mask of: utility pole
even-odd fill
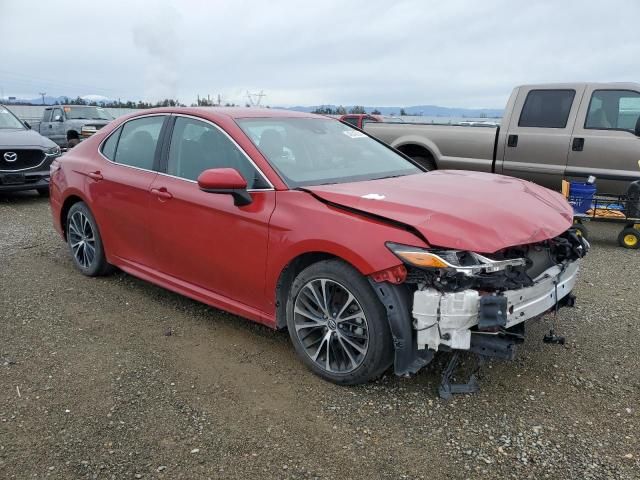
[[[46,92],[40,92],[39,95],[42,96],[42,103],[44,106],[45,102],[45,98]]]

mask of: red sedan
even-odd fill
[[[414,373],[429,362],[437,350],[466,350],[487,356],[512,357],[513,346],[522,340],[524,322],[568,302],[587,243],[572,231],[572,209],[559,194],[521,180],[497,175],[459,171],[426,172],[402,154],[362,132],[336,120],[314,115],[278,110],[173,108],[146,111],[116,120],[54,162],[51,168],[51,202],[54,225],[68,244],[75,266],[86,276],[104,275],[114,267],[173,291],[277,329],[287,328],[297,353],[314,372],[336,383],[351,384],[372,380],[392,366],[399,375]]]

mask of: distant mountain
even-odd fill
[[[471,117],[476,118],[483,117],[494,118],[503,116],[503,109],[491,109],[487,108],[479,109],[475,109],[448,107],[444,107],[432,105],[417,105],[419,106],[399,107],[385,107],[365,106],[365,111],[369,113],[375,110],[380,112],[384,115],[399,115],[401,109],[403,109],[407,115],[417,115],[437,117]],[[286,109],[297,111],[306,112],[313,111],[320,107],[328,107],[335,110],[338,106],[336,105],[322,105],[320,106],[295,106]],[[348,111],[354,106],[350,105],[348,106],[342,106]]]

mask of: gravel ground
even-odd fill
[[[344,388],[329,384],[310,374],[296,358],[286,334],[273,331],[187,299],[121,273],[93,280],[75,272],[64,244],[52,229],[47,201],[26,193],[0,197],[0,478],[210,478],[214,479],[319,478],[387,479],[418,478],[492,478],[623,479],[640,478],[640,385],[639,372],[640,252],[617,248],[615,226],[599,224],[592,225],[593,250],[585,262],[577,288],[578,307],[561,311],[557,329],[568,338],[566,346],[550,346],[540,341],[551,325],[551,317],[533,324],[516,362],[491,362],[483,368],[481,393],[444,402],[435,394],[446,355],[411,380],[388,375],[371,385]]]

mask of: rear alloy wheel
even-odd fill
[[[100,235],[94,218],[86,204],[81,201],[72,205],[68,213],[66,225],[67,233],[67,240],[75,265],[84,275],[91,276],[97,276],[106,274],[110,272],[111,266],[107,263]]]
[[[287,307],[287,320],[289,332],[297,352],[314,372],[326,379],[339,384],[354,384],[366,382],[380,375],[391,363],[392,346],[385,311],[366,280],[360,273],[345,263],[335,260],[330,260],[313,264],[302,272],[293,283]]]

